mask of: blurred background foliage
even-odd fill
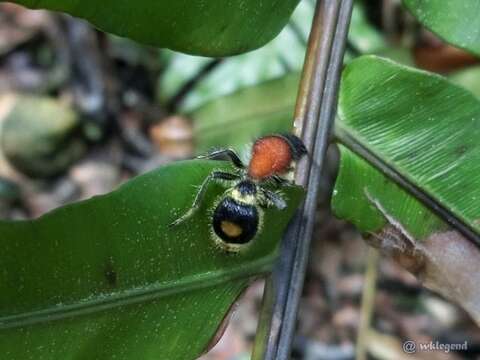
[[[26,9],[7,3],[0,4],[0,217],[11,219],[34,218],[61,205],[110,191],[129,178],[174,160],[189,158],[212,148],[231,146],[247,157],[248,142],[263,134],[291,130],[298,83],[313,15],[314,0],[302,0],[286,28],[263,48],[239,56],[212,59],[146,47],[129,40],[97,31],[85,22],[63,15]],[[308,275],[301,306],[294,357],[300,359],[353,359],[360,314],[360,298],[365,279],[366,246],[352,226],[331,216],[329,200],[339,156],[334,148],[329,152],[330,166],[324,180]],[[391,260],[383,257],[380,266],[373,332],[367,345],[374,359],[406,359],[401,347],[402,341],[413,338],[423,341],[438,340],[444,343],[469,342],[468,350],[461,353],[428,353],[408,355],[409,359],[445,359],[480,358],[480,332],[463,310],[421,287],[412,276]],[[477,57],[447,44],[418,23],[396,0],[358,0],[355,4],[345,59],[346,63],[362,54],[377,54],[404,64],[439,73],[480,97],[480,65]],[[205,359],[247,359],[255,329],[263,284],[257,283],[244,297],[223,339]]]

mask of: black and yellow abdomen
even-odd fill
[[[216,235],[226,243],[226,245],[242,245],[246,244],[254,238],[258,230],[259,224],[259,213],[257,207],[237,200],[231,197],[225,197],[217,206],[213,214],[213,228]]]

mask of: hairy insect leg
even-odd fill
[[[279,195],[278,194],[271,191],[270,190],[262,189],[261,191],[263,196],[263,200],[261,204],[263,206],[268,207],[272,207],[272,206],[279,210],[284,210],[287,206],[287,205],[284,199]]]
[[[269,178],[277,187],[290,186],[294,185],[293,181],[288,180],[277,175],[274,175]]]
[[[241,169],[245,168],[245,166],[233,149],[223,149],[221,150],[217,150],[205,155],[201,155],[196,158],[201,159],[222,160],[226,159],[231,161],[236,167]]]
[[[239,179],[238,175],[225,172],[218,171],[214,171],[206,178],[201,185],[199,190],[196,195],[192,205],[190,209],[183,215],[171,223],[170,222],[169,227],[173,227],[178,225],[193,215],[198,209],[204,197],[209,183],[216,180],[231,181]]]

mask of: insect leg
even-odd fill
[[[223,149],[221,150],[217,150],[205,155],[201,155],[196,158],[201,159],[222,160],[229,159],[236,167],[241,169],[245,168],[245,166],[233,149]]]
[[[284,210],[287,206],[287,205],[284,199],[279,195],[278,194],[271,191],[270,190],[262,189],[261,191],[264,198],[263,200],[264,200],[262,205],[267,207],[271,207],[272,206],[279,210]]]
[[[198,210],[206,192],[208,186],[211,181],[219,180],[230,181],[239,179],[239,175],[219,171],[215,171],[208,175],[203,182],[200,187],[200,189],[197,193],[190,209],[183,215],[171,223],[170,222],[169,227],[173,227],[178,225],[190,217]]]
[[[278,187],[288,186],[292,186],[293,184],[293,182],[291,181],[276,175],[272,175],[270,178],[274,184]]]

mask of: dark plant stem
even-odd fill
[[[289,358],[295,328],[298,306],[303,286],[311,237],[313,231],[320,179],[332,126],[335,116],[339,82],[352,8],[354,0],[318,0],[310,36],[295,112],[295,130],[305,143],[310,155],[299,163],[296,173],[296,183],[303,186],[307,189],[306,199],[289,226],[282,243],[281,258],[273,274],[264,296],[273,297],[273,301],[264,301],[265,307],[261,310],[271,314],[269,334],[259,333],[259,337],[267,336],[267,340],[257,340],[253,359],[278,360],[285,360]],[[267,308],[268,304],[273,304],[273,311]],[[266,327],[261,324],[260,329]]]

